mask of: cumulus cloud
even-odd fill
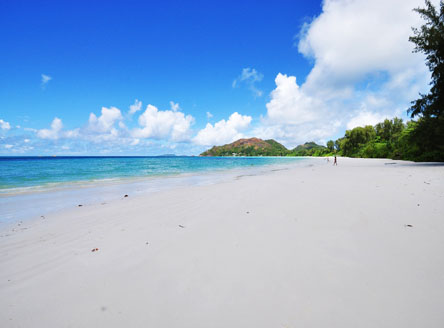
[[[136,99],[134,103],[135,104],[130,105],[129,114],[131,115],[141,110],[142,108],[142,102]]]
[[[289,76],[279,73],[275,79],[276,87],[271,93],[271,100],[266,105],[268,119],[272,122],[285,122],[288,124],[300,124],[315,120],[319,118],[319,112],[322,108],[323,104],[318,100],[307,95],[300,88],[296,82],[296,77],[292,76]],[[312,110],[315,108],[317,109],[316,111]]]
[[[3,130],[9,130],[11,128],[10,123],[5,121],[2,119],[0,119],[0,128]]]
[[[405,112],[418,93],[427,91],[430,76],[422,54],[412,53],[414,46],[408,39],[411,34],[411,27],[422,25],[420,16],[411,9],[424,5],[423,0],[372,0],[324,0],[321,14],[303,27],[299,35],[298,50],[314,64],[303,85],[297,85],[295,77],[279,74],[276,78],[276,87],[271,94],[271,99],[267,105],[267,112],[257,130],[268,137],[274,137],[288,144],[296,144],[316,138],[319,140],[337,133],[339,129],[394,116]]]
[[[121,111],[115,107],[106,108],[108,107],[102,107],[101,114],[98,118],[94,113],[90,113],[88,124],[88,129],[93,132],[98,133],[107,133],[111,132],[111,133],[115,130],[114,125],[117,121],[122,119]]]
[[[244,136],[241,132],[248,128],[252,120],[251,116],[244,115],[234,112],[227,121],[223,119],[213,125],[211,123],[207,123],[206,127],[198,132],[198,134],[194,137],[193,142],[199,145],[218,145],[231,142]]]
[[[90,113],[87,123],[84,127],[73,130],[63,130],[63,125],[62,120],[56,117],[52,122],[50,128],[41,130],[27,129],[26,130],[35,132],[37,136],[42,139],[55,140],[66,138],[71,138],[79,145],[84,145],[84,142],[97,144],[105,142],[110,149],[118,149],[122,150],[121,146],[145,146],[149,143],[146,139],[157,139],[163,142],[169,141],[178,142],[189,141],[191,136],[191,126],[194,122],[194,118],[181,112],[178,104],[171,103],[173,110],[160,111],[152,105],[148,105],[146,110],[139,116],[138,121],[140,128],[130,129],[124,122],[124,118],[120,110],[115,107],[102,107],[100,115],[94,113]],[[138,101],[135,102],[136,107],[140,106]]]
[[[74,138],[79,136],[79,129],[78,129],[63,131],[63,125],[62,120],[56,117],[52,120],[51,127],[50,129],[46,129],[34,130],[39,138],[44,139],[56,140],[62,138]]]
[[[341,125],[341,121],[333,119],[329,121],[318,121],[308,122],[300,125],[282,124],[272,124],[266,122],[254,128],[252,134],[263,139],[275,139],[283,143],[286,147],[291,148],[308,141],[315,141],[321,143],[325,143],[325,140],[331,136]]]
[[[358,82],[369,74],[382,71],[391,74],[402,72],[406,69],[417,68],[422,74],[428,70],[424,66],[423,57],[418,54],[412,54],[413,44],[408,41],[411,31],[411,27],[421,25],[421,20],[418,14],[412,11],[413,8],[423,5],[423,0],[394,0],[390,1],[378,0],[371,1],[361,0],[325,0],[323,6],[323,12],[320,16],[313,20],[302,36],[298,46],[299,51],[306,56],[315,60],[315,66],[307,78],[307,86],[318,88],[317,83],[322,82],[322,87],[346,88],[352,83]]]
[[[48,84],[51,79],[52,81],[52,77],[44,74],[41,74],[41,84],[42,88],[45,88],[47,84]]]
[[[85,126],[71,130],[65,130],[61,119],[57,117],[53,119],[49,128],[40,129],[24,128],[23,130],[35,133],[36,137],[50,141],[45,143],[39,142],[40,147],[47,147],[53,151],[68,150],[65,146],[69,146],[70,151],[75,153],[94,149],[95,145],[107,146],[105,148],[97,148],[96,151],[127,152],[136,149],[142,149],[146,151],[147,147],[156,147],[160,145],[179,142],[186,149],[187,142],[191,142],[192,132],[191,126],[195,123],[193,116],[187,115],[180,111],[179,103],[170,102],[171,110],[162,111],[149,104],[146,109],[138,118],[139,127],[133,128],[130,116],[124,117],[119,109],[115,107],[102,107],[99,115],[91,112]],[[24,145],[14,146],[13,151],[21,151],[25,152],[30,150],[34,147],[27,146],[33,141],[26,135],[20,135],[20,142]],[[63,147],[54,140],[71,139]],[[136,107],[140,106],[138,100],[135,101]],[[4,144],[15,144],[5,140]],[[194,144],[187,143],[189,147],[194,147]],[[128,127],[125,123],[131,124]],[[155,141],[148,139],[157,139]]]
[[[211,112],[207,111],[206,114],[207,119],[211,119],[213,116],[213,114]]]
[[[232,83],[232,87],[235,88],[241,85],[241,84],[245,84],[253,93],[256,97],[258,97],[262,96],[262,91],[260,90],[256,87],[256,83],[261,81],[263,78],[263,74],[259,73],[256,69],[252,68],[243,68],[241,73]]]
[[[126,127],[124,123],[122,122],[123,118],[121,111],[115,107],[102,107],[100,116],[96,116],[94,113],[90,113],[87,126],[83,129],[80,138],[96,143],[107,142],[119,142],[123,144],[129,142],[126,137],[125,139]]]
[[[275,79],[276,87],[270,94],[270,101],[266,104],[267,114],[261,120],[261,124],[253,129],[253,134],[264,139],[276,139],[283,143],[290,148],[306,141],[321,141],[331,135],[339,128],[340,124],[339,120],[334,117],[325,103],[320,99],[311,96],[304,91],[296,82],[296,77],[279,73]]]
[[[49,129],[44,129],[38,130],[37,135],[39,138],[46,139],[51,139],[55,140],[59,138],[60,137],[60,133],[63,127],[63,125],[62,120],[56,117],[57,118],[54,118],[51,124],[51,128]]]
[[[377,113],[374,113],[366,111],[362,111],[358,113],[357,112],[356,116],[352,117],[348,123],[347,124],[347,129],[352,129],[356,127],[363,127],[367,125],[374,125],[378,123],[383,121],[386,117],[385,115]]]
[[[141,128],[132,129],[132,136],[136,138],[170,139],[173,141],[184,141],[189,140],[191,131],[190,128],[194,122],[194,118],[190,115],[186,115],[183,113],[178,111],[170,110],[161,111],[156,107],[152,105],[148,105],[144,113],[139,116],[138,122]]]

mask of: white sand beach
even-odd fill
[[[268,172],[262,175],[244,176],[207,186],[180,187],[147,195],[130,196],[110,203],[87,205],[19,223],[0,232],[0,327],[203,327],[287,327],[391,327],[444,328],[444,166],[385,160],[339,158],[339,165],[335,167],[320,159],[320,165]]]

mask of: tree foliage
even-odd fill
[[[426,64],[431,72],[431,88],[428,94],[420,94],[420,98],[412,102],[412,105],[408,111],[412,118],[419,117],[417,125],[412,132],[410,141],[413,147],[417,149],[419,156],[426,160],[439,160],[444,161],[444,2],[441,0],[438,10],[433,6],[429,0],[425,0],[425,8],[418,8],[414,9],[426,21],[419,29],[413,28],[413,35],[408,39],[415,44],[415,52],[423,52],[426,56]]]
[[[426,64],[431,72],[432,79],[431,84],[432,86],[429,93],[425,95],[421,95],[421,98],[415,101],[409,111],[413,118],[418,115],[426,117],[436,117],[443,114],[444,108],[444,2],[440,1],[439,13],[429,0],[425,0],[426,8],[418,8],[414,9],[425,20],[425,24],[419,29],[413,28],[414,37],[413,35],[408,40],[416,44],[414,52],[423,52],[426,56]]]
[[[373,158],[384,158],[401,159],[419,161],[435,161],[440,159],[443,154],[438,151],[424,152],[422,148],[416,143],[412,142],[418,133],[418,127],[424,123],[412,121],[405,123],[399,118],[395,118],[391,120],[387,119],[373,126],[357,127],[346,131],[343,137],[336,140],[329,140],[326,147],[312,142],[308,142],[293,149],[289,150],[279,143],[274,140],[263,140],[255,138],[243,140],[248,142],[241,143],[237,141],[231,144],[220,146],[216,146],[201,154],[204,156],[321,156],[328,156],[337,155],[350,157]],[[432,126],[420,133],[428,133],[433,134]]]
[[[320,145],[319,145],[314,142],[307,142],[306,144],[300,145],[296,147],[292,150],[289,153],[290,156],[326,156],[331,155],[331,151],[327,147]]]
[[[230,144],[219,146],[215,146],[201,154],[201,156],[322,156],[331,155],[331,153],[327,147],[312,142],[308,142],[293,149],[289,150],[284,146],[273,139],[263,140],[256,138],[252,138],[250,139],[241,139]]]
[[[401,156],[399,148],[399,139],[406,126],[400,118],[395,118],[392,120],[386,120],[373,126],[357,127],[351,130],[347,130],[344,137],[337,140],[335,143],[338,154],[345,156],[352,157],[381,158],[400,158]]]
[[[289,150],[281,144],[272,139],[267,140],[263,140],[255,138],[249,139],[242,139],[230,144],[225,145],[221,146],[215,146],[201,154],[201,156],[285,156],[289,154]],[[247,142],[241,143],[242,140]]]

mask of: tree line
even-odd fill
[[[415,44],[414,52],[423,52],[426,56],[426,63],[431,73],[430,91],[426,94],[420,94],[420,98],[412,102],[412,106],[408,109],[408,113],[413,120],[404,124],[401,119],[386,120],[374,126],[359,127],[346,131],[344,137],[327,143],[327,147],[331,153],[335,152],[341,155],[355,157],[376,157],[402,159],[418,161],[444,161],[444,2],[441,0],[438,8],[434,7],[429,0],[425,0],[425,8],[418,8],[414,9],[426,22],[419,28],[412,28],[414,34],[408,39]]]
[[[402,119],[398,118],[388,119],[373,126],[358,127],[346,131],[344,137],[340,138],[335,141],[331,140],[327,142],[327,152],[320,156],[330,156],[336,154],[341,156],[369,158],[387,158],[420,161],[444,161],[444,151],[439,149],[440,145],[436,144],[436,149],[427,150],[422,147],[424,140],[418,139],[418,129],[420,129],[422,120],[404,123]]]
[[[387,158],[420,161],[439,161],[444,162],[444,2],[441,0],[437,10],[429,0],[425,0],[425,8],[419,8],[413,9],[426,21],[419,29],[413,28],[413,35],[408,39],[415,44],[414,52],[423,52],[426,56],[426,63],[431,73],[430,91],[426,94],[419,94],[420,98],[412,102],[412,106],[407,111],[412,120],[405,123],[401,118],[387,119],[373,126],[357,127],[346,131],[344,136],[334,141],[328,141],[326,147],[310,142],[290,150],[273,140],[266,140],[267,146],[263,147],[248,146],[244,147],[228,145],[213,148],[203,153],[202,156],[230,156],[234,154],[244,156],[326,156],[339,155],[351,157],[376,158]]]

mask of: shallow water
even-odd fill
[[[75,206],[103,203],[122,198],[126,193],[132,196],[179,187],[210,184],[237,178],[246,175],[255,175],[299,165],[311,165],[312,160],[300,158],[266,157],[215,157],[211,158],[193,157],[87,157],[33,158],[0,158],[0,225],[36,217]]]
[[[303,160],[299,158],[277,157],[189,157],[172,156],[168,157],[0,157],[0,193],[12,194],[39,190],[43,188],[53,188],[65,185],[94,183],[98,181],[115,181],[133,178],[167,176],[185,173],[194,173],[211,172],[230,169],[262,166],[266,165],[292,163]]]

